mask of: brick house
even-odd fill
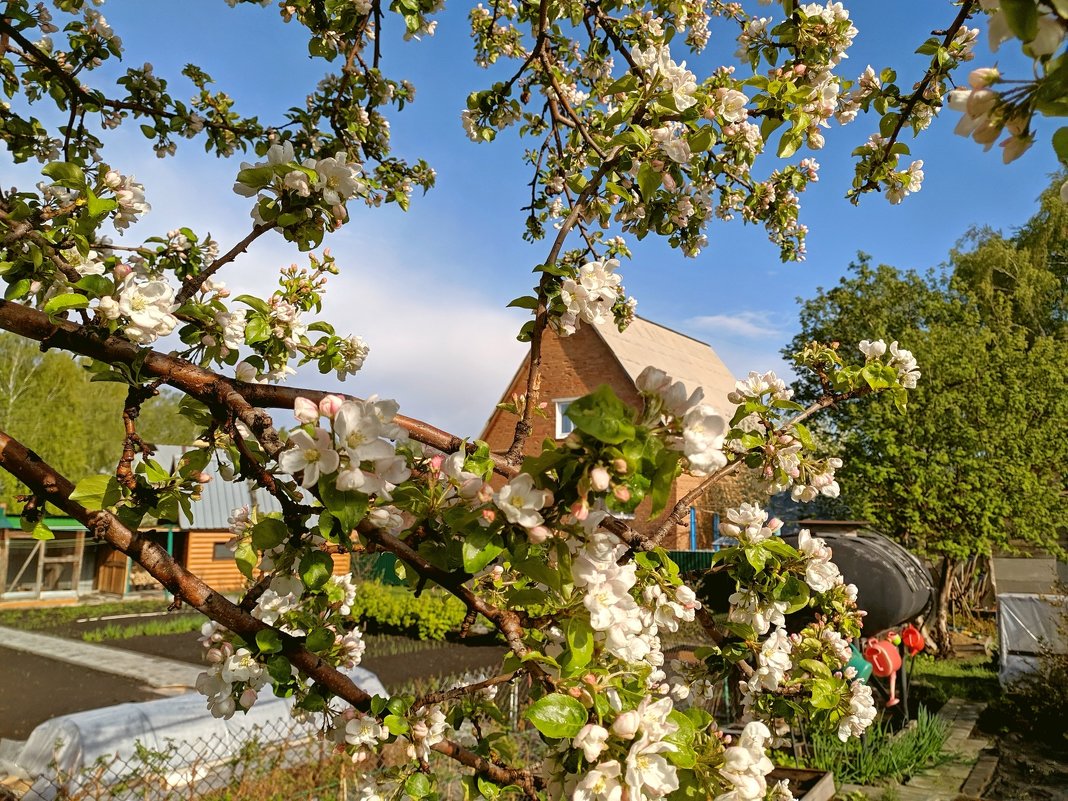
[[[568,403],[607,383],[625,403],[635,406],[641,401],[635,381],[646,366],[653,365],[682,382],[690,392],[700,386],[704,391],[705,401],[721,410],[730,409],[726,395],[734,389],[735,378],[708,344],[637,316],[622,334],[613,325],[583,326],[572,336],[562,338],[548,330],[542,342],[542,398],[548,404],[546,417],[534,416],[534,432],[527,442],[527,453],[536,453],[545,438],[562,439],[571,431],[570,420],[563,414]],[[511,443],[517,418],[514,414],[495,408],[481,435],[493,451],[505,451]],[[503,394],[502,401],[524,393],[529,359],[528,354]],[[683,474],[677,481],[668,502],[668,510],[698,483],[698,479]],[[673,538],[669,536],[663,545],[670,549],[689,548],[688,526],[679,526]],[[639,528],[646,528],[649,517],[649,499],[637,508],[635,519]]]

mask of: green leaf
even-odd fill
[[[647,162],[643,162],[640,166],[638,172],[638,183],[643,199],[647,202],[653,198],[657,190],[661,186],[662,180],[662,175]]]
[[[48,163],[42,170],[42,174],[54,180],[55,182],[60,183],[73,187],[84,187],[86,179],[83,170],[78,165],[68,162],[57,162]]]
[[[1059,160],[1068,166],[1068,126],[1059,128],[1053,135],[1052,142],[1054,150]],[[1064,1],[1068,4],[1068,0]]]
[[[572,673],[586,666],[592,658],[594,649],[593,631],[589,621],[582,617],[575,617],[569,621],[566,631],[566,637],[568,648],[561,660],[561,665]]]
[[[424,773],[419,772],[415,772],[408,777],[404,784],[404,789],[408,796],[414,799],[423,798],[430,795],[432,788],[430,780]]]
[[[316,550],[308,553],[302,558],[299,564],[299,571],[302,582],[309,590],[318,590],[326,584],[333,572],[333,561],[329,554]]]
[[[308,650],[321,653],[326,651],[334,645],[335,637],[332,631],[324,627],[312,630],[307,636],[305,644]]]
[[[818,709],[833,709],[837,707],[841,697],[841,692],[838,683],[832,678],[820,678],[813,682],[812,687],[812,705]]]
[[[588,711],[576,698],[558,693],[554,693],[542,697],[529,707],[524,716],[545,736],[554,739],[571,738],[577,735],[588,720]]]
[[[338,490],[336,486],[336,475],[332,474],[328,476],[321,476],[318,482],[320,497],[323,503],[338,521],[342,529],[346,534],[356,529],[367,513],[369,506],[369,497],[365,494],[355,490],[345,491]]]
[[[282,650],[282,642],[278,632],[270,628],[262,629],[256,633],[255,638],[256,645],[260,652],[266,654],[277,653]]]
[[[75,286],[88,292],[92,295],[98,297],[111,294],[114,288],[112,281],[105,277],[100,275],[89,275],[80,279]]]
[[[252,545],[256,550],[265,551],[276,547],[284,542],[289,534],[288,526],[281,520],[274,517],[267,517],[256,523],[251,530]]]
[[[89,299],[84,295],[72,293],[68,293],[56,296],[47,301],[43,308],[44,312],[50,316],[55,316],[60,314],[69,310],[85,308],[89,305]]]
[[[117,209],[118,205],[117,201],[113,199],[100,199],[91,189],[86,187],[86,197],[87,201],[86,208],[90,216],[95,218]]]
[[[462,554],[464,569],[467,573],[473,574],[477,573],[483,569],[504,550],[503,545],[496,541],[498,538],[496,533],[487,529],[479,529],[466,535],[462,547]]]
[[[121,497],[118,483],[114,476],[108,475],[94,475],[85,478],[78,482],[74,490],[69,497],[91,511],[100,510],[114,505]]]
[[[42,520],[39,520],[35,522],[30,530],[33,538],[37,540],[49,540],[54,539],[54,534]]]
[[[788,158],[795,154],[801,145],[803,140],[801,135],[793,130],[783,133],[778,147],[777,154],[780,158]]]
[[[536,297],[528,296],[522,296],[512,300],[512,301],[507,304],[507,307],[513,307],[533,310],[537,309],[539,302]]]
[[[247,319],[245,330],[245,342],[250,345],[265,341],[271,338],[272,334],[271,328],[266,319],[260,316],[252,316]]]
[[[619,444],[635,437],[635,428],[631,420],[631,409],[606,385],[602,385],[591,394],[570,403],[565,413],[572,421],[577,429],[607,444]]]
[[[235,552],[235,561],[241,573],[248,578],[252,579],[254,571],[259,562],[259,556],[247,540],[239,544]]]
[[[1038,30],[1038,8],[1035,0],[1001,0],[1000,8],[1011,31],[1024,43],[1030,42],[1036,37]]]

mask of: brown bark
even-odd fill
[[[949,605],[953,574],[956,568],[958,560],[948,557],[944,557],[940,571],[938,585],[936,589],[936,605],[934,618],[932,622],[931,633],[940,658],[948,658],[954,656],[954,650],[951,634],[949,630]]]
[[[69,498],[75,486],[22,444],[0,431],[0,466],[31,488],[38,497],[52,504],[83,524],[95,535],[131,557],[171,592],[189,605],[247,640],[254,640],[257,632],[272,628],[227,599],[181,565],[162,547],[127,528],[107,511],[91,511]],[[283,652],[293,665],[332,693],[361,710],[369,709],[371,697],[343,674],[304,647],[300,640],[275,629],[283,644]],[[527,771],[505,768],[477,755],[454,742],[446,740],[434,746],[435,750],[458,761],[495,782],[520,785],[531,799],[536,798],[537,780]]]

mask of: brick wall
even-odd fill
[[[562,338],[548,330],[542,342],[542,400],[547,403],[545,417],[534,416],[534,430],[526,445],[527,454],[539,452],[544,439],[556,437],[556,410],[554,400],[571,399],[588,394],[603,384],[609,385],[623,401],[632,406],[640,405],[640,396],[631,379],[593,327],[584,325],[573,336]],[[495,410],[481,436],[495,452],[506,451],[512,441],[517,417],[512,413]],[[525,361],[501,399],[506,402],[515,394],[525,394],[528,363]],[[688,548],[689,531],[688,522],[662,543],[667,549]],[[650,505],[647,499],[637,508],[634,524],[640,530],[656,524],[648,522]],[[679,480],[668,501],[668,511],[677,502],[680,484],[684,495],[697,480],[684,475]]]

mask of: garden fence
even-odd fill
[[[138,741],[132,754],[122,757],[102,757],[76,771],[66,772],[54,765],[49,773],[31,779],[33,783],[22,796],[23,801],[191,801],[195,799],[225,799],[229,801],[265,801],[272,798],[342,799],[345,771],[351,775],[352,765],[345,756],[335,754],[329,742],[309,733],[308,728],[288,719],[257,727],[240,742],[228,735],[217,735],[192,741],[164,739],[161,745],[150,746]]]

